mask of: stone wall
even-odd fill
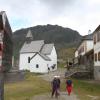
[[[21,81],[25,79],[25,72],[23,71],[11,71],[9,72],[4,74],[4,82],[12,82]]]
[[[94,66],[94,79],[96,80],[100,80],[100,66]]]

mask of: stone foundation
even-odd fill
[[[100,80],[100,66],[94,66],[94,79],[96,80]]]
[[[25,75],[24,71],[20,71],[16,70],[18,71],[11,71],[7,73],[4,74],[4,82],[12,82],[21,81],[25,79]]]

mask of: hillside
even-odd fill
[[[64,28],[60,26],[56,25],[45,25],[41,26],[43,25],[39,25],[37,26],[24,29],[22,29],[18,30],[13,33],[14,47],[14,54],[15,56],[19,54],[18,53],[22,45],[25,41],[25,37],[29,29],[30,29],[33,35],[33,39],[36,40],[45,40],[46,43],[54,43],[56,47],[57,51],[58,52],[63,49],[65,49],[71,47],[76,47],[77,45],[80,41],[82,37],[78,32],[69,28]]]

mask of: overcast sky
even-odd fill
[[[91,30],[92,33],[95,29],[100,23],[100,0],[0,0],[0,10],[6,11],[9,21],[13,31],[23,28],[28,27],[39,25],[43,25],[50,24],[54,25],[56,24],[61,26],[70,28],[76,30],[82,35],[86,35],[88,34],[88,30]]]

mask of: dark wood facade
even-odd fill
[[[4,11],[0,12],[0,63],[1,61],[0,66],[0,71],[5,71],[3,72],[8,71],[9,71],[12,66],[12,56],[13,50],[12,35],[12,31],[9,23],[6,15]]]

